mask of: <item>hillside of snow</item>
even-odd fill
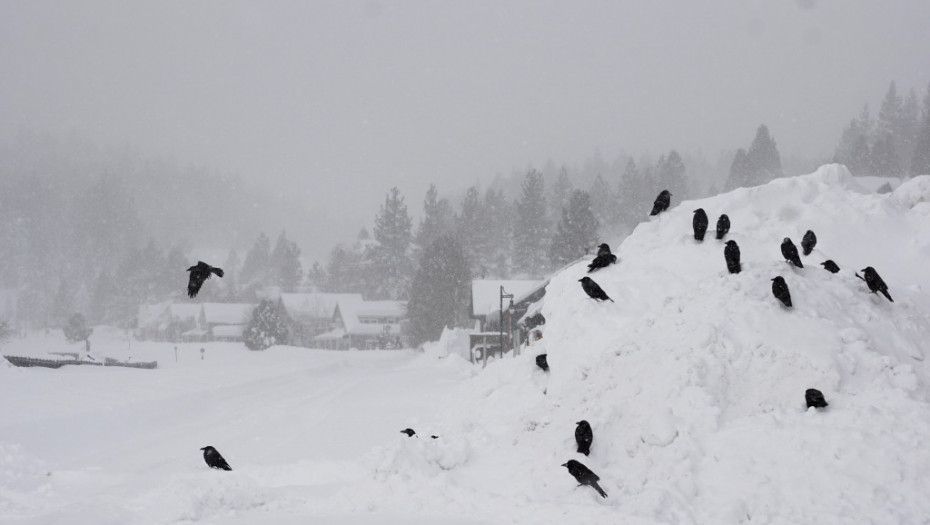
[[[95,330],[94,352],[100,356],[160,361],[158,370],[66,367],[57,370],[12,368],[0,363],[0,522],[20,524],[309,523],[473,525],[507,523],[559,524],[716,523],[923,523],[930,512],[930,273],[930,176],[910,179],[885,196],[863,190],[842,166],[829,165],[812,174],[672,206],[669,211],[645,221],[622,243],[612,243],[619,262],[591,275],[616,302],[599,303],[585,296],[579,283],[588,261],[572,264],[551,279],[543,308],[547,321],[543,338],[517,356],[494,361],[483,369],[433,346],[424,355],[408,351],[338,352],[279,347],[255,353],[233,343],[181,344],[176,359],[172,344],[130,342],[121,331]],[[720,240],[693,241],[692,210],[703,207],[713,223],[726,212],[742,254],[742,274],[727,274]],[[59,333],[7,342],[2,353],[37,356],[70,349]],[[800,270],[783,262],[779,244],[786,235],[797,244],[809,228],[820,241]],[[576,458],[600,476],[607,499],[576,483],[560,464]],[[853,273],[872,265],[886,281],[894,303],[872,293]],[[575,453],[574,427],[581,418],[592,423],[594,439],[590,457]],[[235,469],[231,473],[209,470],[197,449],[214,444]],[[770,278],[784,276],[795,305],[787,310],[772,296]],[[805,409],[804,390],[818,387],[831,405],[824,410]],[[832,275],[818,265],[829,257],[843,269]],[[551,371],[543,373],[533,361],[546,352]],[[421,437],[408,438],[398,430],[413,426]]]
[[[889,196],[865,192],[841,165],[827,165],[810,175],[776,180],[766,185],[681,204],[641,224],[615,251],[619,263],[591,275],[617,303],[600,303],[586,297],[577,281],[586,274],[586,260],[553,277],[542,309],[547,320],[543,339],[518,358],[492,363],[480,376],[466,383],[436,423],[446,443],[404,443],[379,450],[367,508],[387,510],[410,507],[473,516],[481,519],[533,523],[816,523],[916,523],[930,517],[930,371],[926,360],[930,338],[930,176],[909,180]],[[691,228],[692,210],[702,206],[714,222],[721,213],[729,214],[733,227],[725,240],[694,241]],[[780,240],[790,236],[797,245],[806,230],[814,229],[820,242],[799,270],[780,256]],[[578,487],[561,463],[577,458],[598,474],[609,499],[601,499],[589,487]],[[853,273],[871,265],[884,277],[895,303],[872,293]],[[574,453],[575,421],[589,420],[595,435],[590,458]],[[742,250],[742,273],[727,274],[722,243],[734,238]],[[787,310],[771,295],[771,277],[785,277],[795,305]],[[823,410],[805,409],[805,389],[820,388],[831,406]],[[550,373],[535,368],[533,358],[547,352]],[[833,275],[818,265],[829,258],[843,269]],[[382,487],[391,487],[392,498],[380,497]]]

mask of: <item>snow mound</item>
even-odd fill
[[[379,452],[382,458],[363,492],[371,509],[400,508],[428,513],[441,508],[499,522],[501,511],[518,522],[563,523],[568,517],[578,523],[919,522],[930,515],[930,396],[925,344],[930,338],[930,217],[912,205],[926,194],[926,182],[916,178],[902,185],[892,198],[864,191],[841,165],[827,165],[814,172],[679,205],[640,224],[615,250],[621,262],[591,275],[617,303],[593,301],[582,292],[578,279],[586,275],[586,261],[570,266],[552,278],[545,297],[546,336],[517,358],[498,360],[458,390],[433,426],[465,451],[444,466],[428,448],[434,444],[402,441]],[[694,241],[691,229],[692,210],[701,207],[714,222],[724,212],[733,225],[725,240]],[[808,228],[816,232],[819,242],[800,270],[786,263],[779,252],[782,238],[791,237],[797,246]],[[574,457],[599,474],[607,499],[576,483],[560,464]],[[884,278],[895,303],[872,293],[854,273],[872,265]],[[595,429],[591,456],[575,453],[574,427],[583,418]],[[724,241],[736,240],[742,251],[742,273],[727,274],[723,254]],[[770,279],[780,274],[787,281],[795,307],[786,310],[772,295]],[[805,409],[805,389],[820,388],[830,405],[826,410]],[[548,353],[549,374],[535,367],[534,356]],[[832,275],[818,264],[832,258],[842,270]]]

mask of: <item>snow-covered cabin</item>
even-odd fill
[[[358,297],[339,299],[334,316],[335,328],[327,332],[317,335],[314,339],[314,345],[321,348],[338,349],[356,348],[361,349],[386,348],[397,348],[402,346],[402,331],[406,321],[407,301],[365,301]]]
[[[241,341],[243,328],[248,324],[256,305],[248,303],[203,303],[199,319],[199,328],[205,332],[205,339],[212,340]]]
[[[286,315],[290,334],[290,344],[306,347],[315,347],[319,346],[314,342],[315,337],[319,335],[341,327],[340,323],[336,320],[336,312],[339,301],[362,301],[362,294],[322,293],[281,293],[279,299],[281,308]]]

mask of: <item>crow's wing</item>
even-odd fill
[[[190,298],[196,297],[203,283],[209,276],[209,272],[204,272],[198,267],[191,270],[190,273],[188,287],[188,293]]]

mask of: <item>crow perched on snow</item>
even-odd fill
[[[703,241],[708,225],[708,217],[706,213],[702,208],[694,209],[693,222],[694,240]]]
[[[541,354],[536,356],[535,360],[538,367],[545,371],[549,371],[549,366],[547,360],[547,354]]]
[[[589,423],[585,420],[581,420],[576,423],[575,438],[577,445],[577,451],[587,456],[590,454],[590,449],[593,439],[593,432]]]
[[[812,388],[806,390],[805,394],[805,398],[806,402],[808,408],[812,407],[819,408],[824,408],[828,406],[828,404],[825,399],[821,391]]]
[[[740,273],[741,269],[740,258],[740,250],[735,240],[730,240],[726,242],[724,250],[724,255],[729,273],[736,274]]]
[[[832,273],[836,273],[840,271],[840,269],[836,263],[832,260],[828,260],[821,263],[824,269]]]
[[[667,190],[663,190],[657,197],[654,202],[654,205],[650,215],[653,216],[657,215],[662,212],[667,210],[669,208],[671,193]]]
[[[232,470],[226,461],[218,451],[212,446],[207,446],[202,448],[204,460],[211,468],[229,471]]]
[[[404,433],[409,437],[413,437],[412,436],[416,435],[416,433],[413,429],[409,428],[407,428],[399,432]]]
[[[599,246],[597,255],[588,266],[588,273],[590,273],[607,266],[616,262],[617,257],[611,253],[609,245],[605,243]]]
[[[601,301],[608,300],[614,302],[600,287],[595,281],[588,277],[585,277],[579,280],[582,284],[582,288],[590,297]]]
[[[780,275],[773,279],[772,290],[773,295],[783,303],[787,307],[792,307],[792,304],[789,290],[785,281]]]
[[[584,465],[576,460],[570,460],[566,463],[561,465],[567,468],[570,474],[577,480],[580,485],[587,485],[593,487],[602,497],[606,498],[607,496],[606,492],[598,485],[599,477]]]
[[[803,253],[806,256],[810,254],[817,243],[817,239],[815,234],[812,230],[808,230],[804,235],[801,242]]]
[[[221,268],[213,267],[199,260],[197,265],[189,267],[187,271],[190,272],[188,288],[188,293],[190,298],[195,298],[205,280],[209,278],[211,273],[215,273],[218,277],[222,278],[224,274],[223,270]]]
[[[887,285],[885,283],[873,267],[869,266],[862,270],[865,276],[863,279],[872,293],[881,292],[889,301],[894,302],[888,291]]]
[[[730,228],[730,222],[729,218],[726,214],[722,214],[718,219],[716,226],[716,239],[719,240],[723,238],[728,232]]]
[[[797,267],[802,268],[804,267],[800,260],[797,249],[791,239],[786,237],[781,244],[781,253],[785,259]]]

